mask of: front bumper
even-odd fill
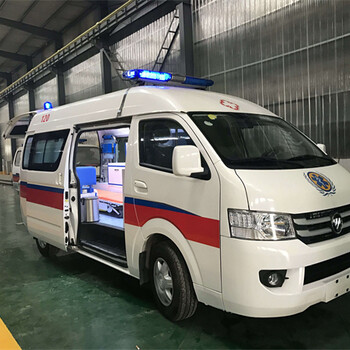
[[[304,285],[305,267],[313,265],[349,253],[350,249],[350,234],[335,239],[311,245],[306,245],[297,239],[285,241],[268,242],[243,240],[225,237],[221,237],[222,261],[222,286],[224,307],[226,311],[253,317],[276,317],[292,315],[303,311],[310,306],[320,302],[327,302],[344,294],[350,290],[350,268],[343,269],[341,272]],[[287,270],[286,279],[282,287],[268,288],[259,281],[259,270],[282,270]]]

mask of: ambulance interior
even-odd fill
[[[123,187],[129,127],[125,127],[82,132],[79,137],[75,155],[75,169],[80,185],[80,221],[78,233],[78,244],[84,249],[113,260],[121,265],[126,265],[124,226],[124,204]]]

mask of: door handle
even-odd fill
[[[62,183],[63,174],[62,173],[58,173],[58,179],[56,181],[57,186],[58,185],[62,185],[63,181]]]
[[[146,183],[142,181],[138,180],[135,180],[134,183],[135,188],[137,188],[143,190],[147,190],[148,188]]]

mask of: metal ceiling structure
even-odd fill
[[[40,53],[49,43],[54,42],[58,48],[62,43],[62,32],[66,31],[82,14],[92,10],[97,4],[97,2],[85,1],[70,1],[56,0],[50,1],[36,0],[18,1],[2,0],[0,4],[0,71],[14,74],[20,67],[22,62],[27,63]]]
[[[36,105],[35,90],[55,77],[58,105],[66,104],[65,72],[100,53],[102,93],[112,92],[112,75],[113,59],[109,55],[111,46],[159,19],[176,9],[178,13],[181,53],[181,67],[182,73],[193,74],[193,51],[191,5],[190,0],[102,0],[98,1],[88,0],[0,0],[0,107],[7,105],[9,119],[13,118],[15,113],[14,102],[27,93],[30,110],[35,110]],[[11,140],[11,153],[14,154],[16,147],[15,141]]]
[[[23,89],[32,89],[39,85],[56,74],[58,76],[68,69],[129,35],[173,10],[183,1],[152,0],[106,1],[89,1],[55,0],[50,2],[41,0],[25,1],[25,6],[20,10],[10,12],[13,3],[8,0],[3,0],[0,6],[0,36],[0,78],[6,79],[7,87],[0,90],[0,101],[6,100]],[[62,33],[78,21],[90,11],[95,10],[97,6],[100,10],[101,20],[65,45],[62,39]],[[57,51],[38,64],[34,66],[34,58],[40,54],[48,44],[54,42]],[[25,64],[27,72],[15,80],[14,75]],[[65,103],[63,90],[60,99],[60,105]],[[43,7],[47,12],[46,19],[42,19]],[[40,6],[40,12],[34,9]],[[117,8],[110,12],[113,7]],[[102,16],[109,12],[107,16]],[[22,4],[22,1],[16,2]]]

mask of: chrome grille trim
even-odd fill
[[[294,219],[294,223],[297,225],[308,225],[310,222],[310,220],[308,220],[304,218],[305,219]],[[328,222],[329,220],[329,218],[327,217],[321,217],[323,218],[313,219],[313,223],[315,224]]]
[[[311,244],[335,238],[341,236],[350,232],[350,205],[337,208],[316,212],[297,214],[292,215],[295,230],[298,238],[306,244]],[[343,220],[343,228],[341,234],[334,233],[332,227],[332,218],[335,213],[340,214]]]

